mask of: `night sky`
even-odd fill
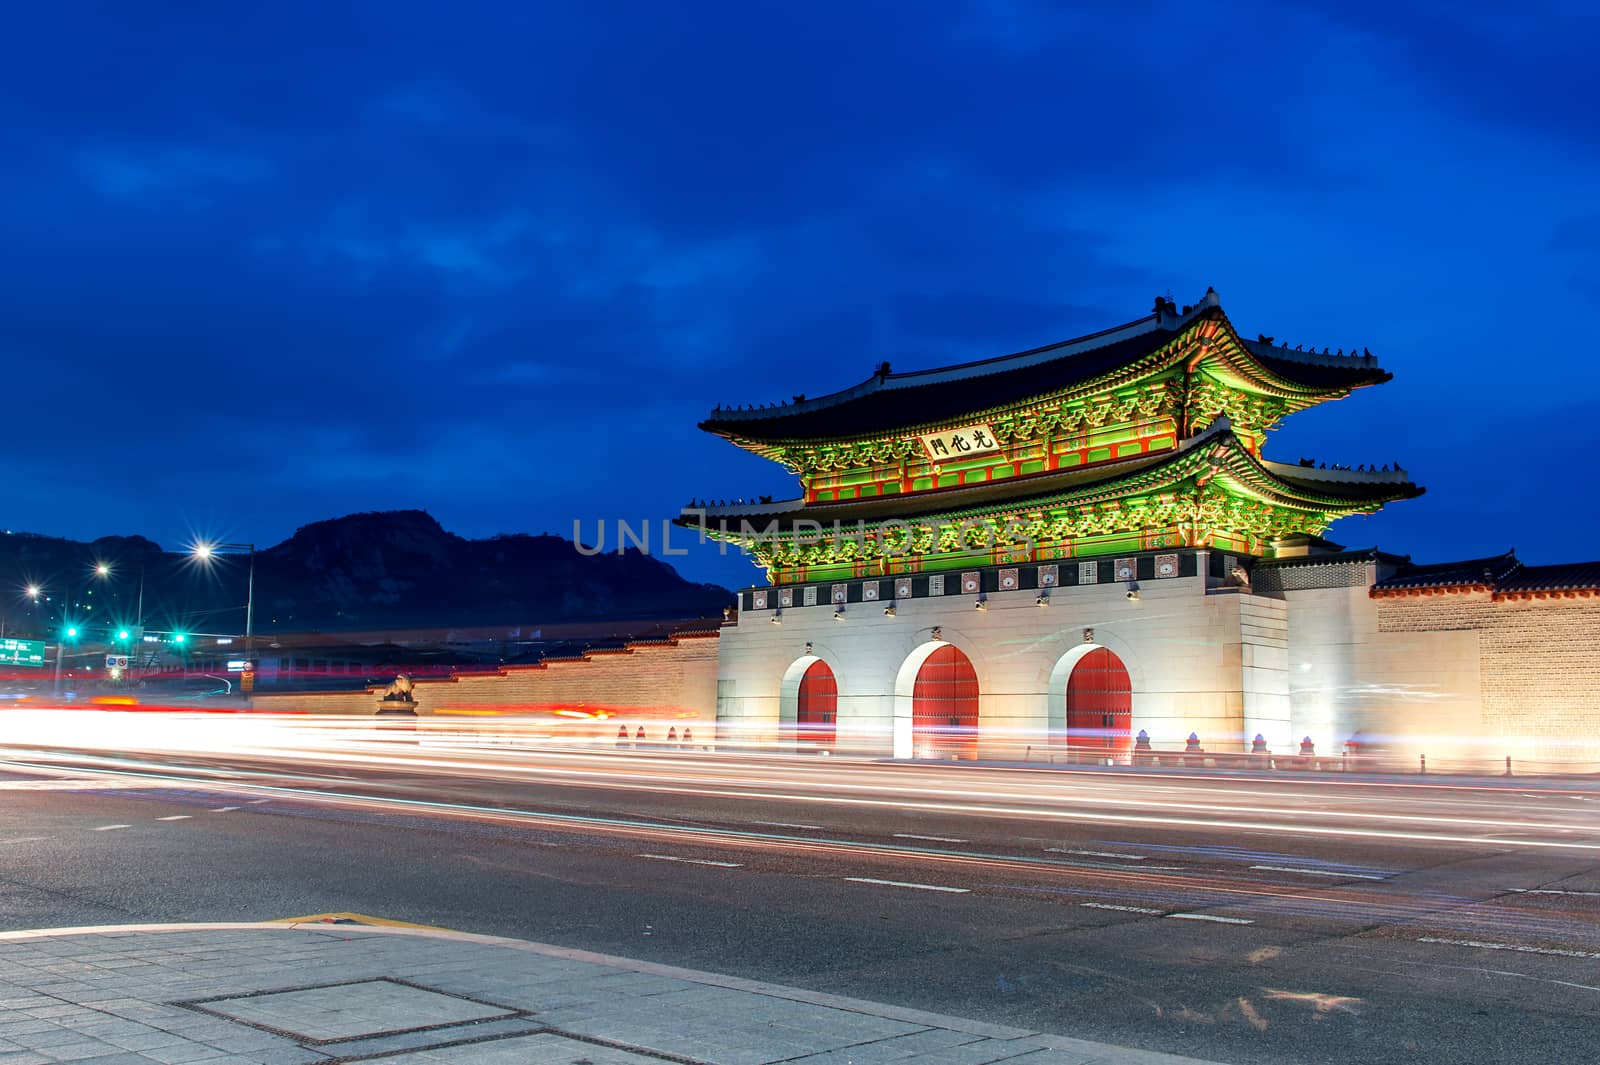
[[[1065,12],[1066,4],[986,3],[431,5],[12,5],[0,41],[0,370],[6,377],[6,527],[76,537],[139,532],[175,549],[193,533],[272,544],[305,523],[358,510],[422,507],[462,535],[572,530],[573,519],[666,517],[691,498],[792,494],[792,478],[694,427],[713,405],[814,396],[859,382],[883,359],[904,371],[1034,347],[1140,317],[1158,292],[1190,304],[1213,284],[1242,334],[1377,353],[1396,380],[1294,418],[1267,445],[1276,459],[1405,465],[1429,494],[1332,527],[1333,539],[1435,559],[1517,550],[1529,562],[1593,559],[1600,219],[1596,16],[1534,5],[1124,4],[1125,15]],[[677,563],[691,578],[749,584],[755,570],[707,549]]]

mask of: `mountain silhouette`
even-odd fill
[[[423,510],[355,514],[305,525],[286,541],[255,552],[255,632],[387,630],[415,627],[549,623],[624,618],[718,618],[733,596],[725,588],[686,581],[668,563],[633,550],[585,556],[559,536],[513,534],[472,541],[449,532]],[[243,632],[248,561],[243,553],[220,553],[203,566],[187,552],[170,552],[141,536],[108,536],[87,543],[26,533],[0,534],[0,581],[9,574],[18,592],[0,604],[9,634],[43,633],[66,613],[92,630],[131,623],[138,616],[141,575],[146,629],[226,633]],[[31,583],[43,591],[36,603],[24,591]],[[111,568],[106,576],[95,572],[101,562]]]

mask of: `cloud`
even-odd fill
[[[1331,460],[1410,459],[1347,453],[1353,437],[1391,435],[1443,463],[1454,436],[1434,446],[1412,426],[1454,426],[1511,349],[1585,388],[1566,286],[1592,281],[1593,219],[1572,207],[1595,182],[1568,74],[1539,67],[1590,51],[1581,34],[1501,33],[1452,8],[1421,18],[1348,6],[1159,5],[1118,13],[1014,1],[915,19],[894,5],[627,7],[390,4],[381,12],[293,5],[172,15],[108,8],[87,19],[44,6],[23,13],[16,31],[42,43],[0,72],[0,137],[22,147],[0,181],[9,255],[0,260],[0,354],[8,363],[13,438],[61,442],[32,452],[20,505],[36,527],[94,536],[116,526],[174,542],[198,495],[263,542],[331,512],[422,504],[465,533],[552,529],[626,502],[659,515],[692,496],[790,495],[787,476],[693,428],[713,405],[814,395],[859,382],[883,359],[904,370],[1020,350],[1136,317],[1169,288],[1185,303],[1214,281],[1242,328],[1372,345],[1401,378],[1295,430]],[[1395,541],[1435,539],[1430,495],[1380,526]],[[1535,494],[1561,478],[1544,467],[1520,475]]]

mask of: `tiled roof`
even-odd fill
[[[1378,562],[1393,565],[1404,565],[1409,561],[1407,557],[1384,552],[1376,547],[1363,549],[1344,549],[1284,558],[1262,559],[1255,565],[1274,569],[1297,568],[1322,565],[1345,564],[1357,562]]]
[[[1550,591],[1587,590],[1600,589],[1600,561],[1533,566],[1522,566],[1497,584],[1496,590],[1504,594]]]
[[[1019,353],[942,368],[898,374],[881,372],[853,387],[821,397],[752,410],[718,409],[699,426],[707,431],[751,441],[806,441],[869,435],[910,426],[947,422],[963,415],[1065,390],[1112,372],[1160,349],[1197,320],[1224,317],[1214,292],[1208,292],[1203,300],[1180,316],[1169,302],[1166,310],[1111,329]],[[1391,377],[1370,355],[1328,356],[1246,341],[1243,347],[1273,374],[1311,390],[1336,390],[1383,382]]]
[[[1377,597],[1443,591],[1470,591],[1491,592],[1496,599],[1546,598],[1600,593],[1600,561],[1531,566],[1522,564],[1511,551],[1503,555],[1480,559],[1407,567],[1373,586],[1372,593]]]
[[[1481,586],[1488,590],[1521,566],[1512,551],[1499,556],[1451,562],[1409,566],[1374,586],[1375,591],[1408,589]]]

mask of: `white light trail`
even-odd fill
[[[970,893],[971,889],[939,885],[935,885],[859,877],[845,877],[840,879],[852,882],[872,885],[951,893]]]
[[[1127,912],[1151,915],[1160,915],[1166,912],[1160,909],[1127,905],[1093,902],[1086,902],[1079,904],[1083,907],[1122,912]]]
[[[1387,880],[1386,876],[1378,875],[1284,866],[1262,865],[1252,865],[1248,868],[1253,870],[1283,872],[1343,879],[1347,878],[1380,881]]]

